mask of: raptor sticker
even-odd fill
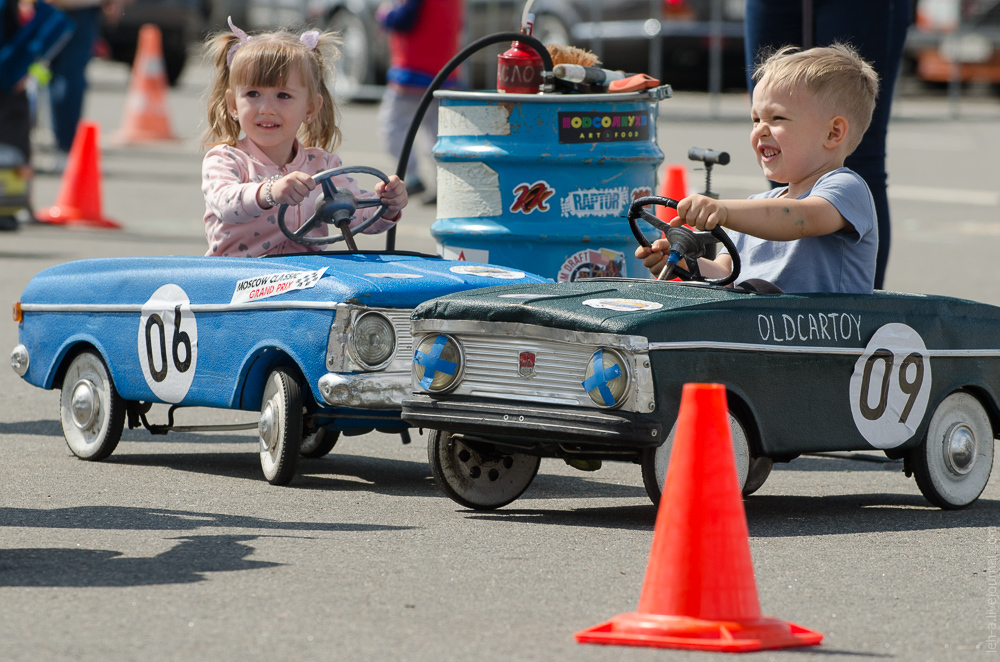
[[[561,212],[563,216],[587,217],[598,216],[620,216],[624,215],[630,202],[630,192],[627,186],[606,189],[598,189],[594,188],[578,190],[569,194],[561,199]]]
[[[178,403],[185,397],[193,381],[196,369],[198,351],[196,318],[191,310],[190,301],[183,289],[174,284],[166,284],[159,288],[142,307],[138,330],[138,352],[141,369],[146,383],[158,398],[167,403]]]
[[[602,248],[598,250],[589,249],[577,252],[566,260],[559,269],[556,281],[561,282],[572,282],[579,279],[603,277],[625,277],[625,270],[624,253]]]
[[[502,279],[523,279],[526,275],[522,272],[496,267],[481,265],[458,265],[450,268],[451,272],[464,275],[473,275],[482,277]]]
[[[856,426],[864,438],[875,448],[884,449],[895,448],[912,438],[924,417],[927,409],[932,379],[929,353],[920,335],[912,328],[904,324],[890,323],[879,328],[869,341],[864,352],[855,365],[849,388],[850,406]]]
[[[313,288],[328,268],[324,267],[316,271],[296,271],[270,274],[241,280],[237,282],[230,303],[246,303],[287,293],[292,291]]]
[[[597,309],[604,309],[622,312],[635,312],[656,310],[662,308],[662,304],[655,302],[651,302],[642,300],[618,298],[602,298],[600,299],[590,299],[583,301],[583,305]]]

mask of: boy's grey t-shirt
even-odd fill
[[[864,180],[849,168],[840,168],[821,176],[812,189],[801,197],[818,196],[828,200],[854,228],[818,237],[807,237],[792,241],[771,241],[736,232],[729,232],[742,260],[742,269],[738,281],[756,278],[769,281],[788,293],[822,292],[851,293],[871,293],[873,289],[878,237],[874,201]],[[749,197],[753,199],[778,197],[787,191],[787,185]]]

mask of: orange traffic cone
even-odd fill
[[[679,201],[688,196],[687,170],[685,166],[673,164],[666,167],[660,196]],[[656,210],[656,217],[666,223],[679,215],[674,208],[657,205]]]
[[[119,224],[103,216],[102,207],[99,139],[99,126],[94,121],[80,120],[68,158],[56,204],[46,209],[36,210],[36,218],[45,223],[64,225],[78,225],[118,229],[122,228]]]
[[[778,619],[761,616],[750,553],[747,528],[730,436],[725,390],[721,384],[685,384],[683,392],[675,440],[656,523],[650,557],[637,611],[618,615],[605,623],[576,633],[577,642],[741,652],[819,644],[824,635]]]
[[[162,36],[159,28],[152,24],[145,24],[140,29],[138,44],[126,101],[123,124],[113,140],[118,144],[131,144],[176,139],[171,130],[166,107],[166,99],[168,86],[162,50]]]

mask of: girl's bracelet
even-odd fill
[[[271,207],[277,206],[276,202],[273,198],[271,192],[274,182],[275,182],[282,177],[279,175],[273,175],[266,180],[263,186],[263,190],[265,202]]]

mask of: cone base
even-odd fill
[[[35,211],[35,218],[40,222],[53,225],[82,226],[112,229],[121,229],[121,225],[110,219],[102,217],[92,218],[77,208],[64,206],[55,206]]]
[[[576,633],[575,638],[580,643],[587,643],[720,651],[725,652],[743,652],[817,645],[822,641],[823,635],[786,621],[766,617],[752,620],[714,621],[685,617],[631,612],[618,615],[607,622]]]

